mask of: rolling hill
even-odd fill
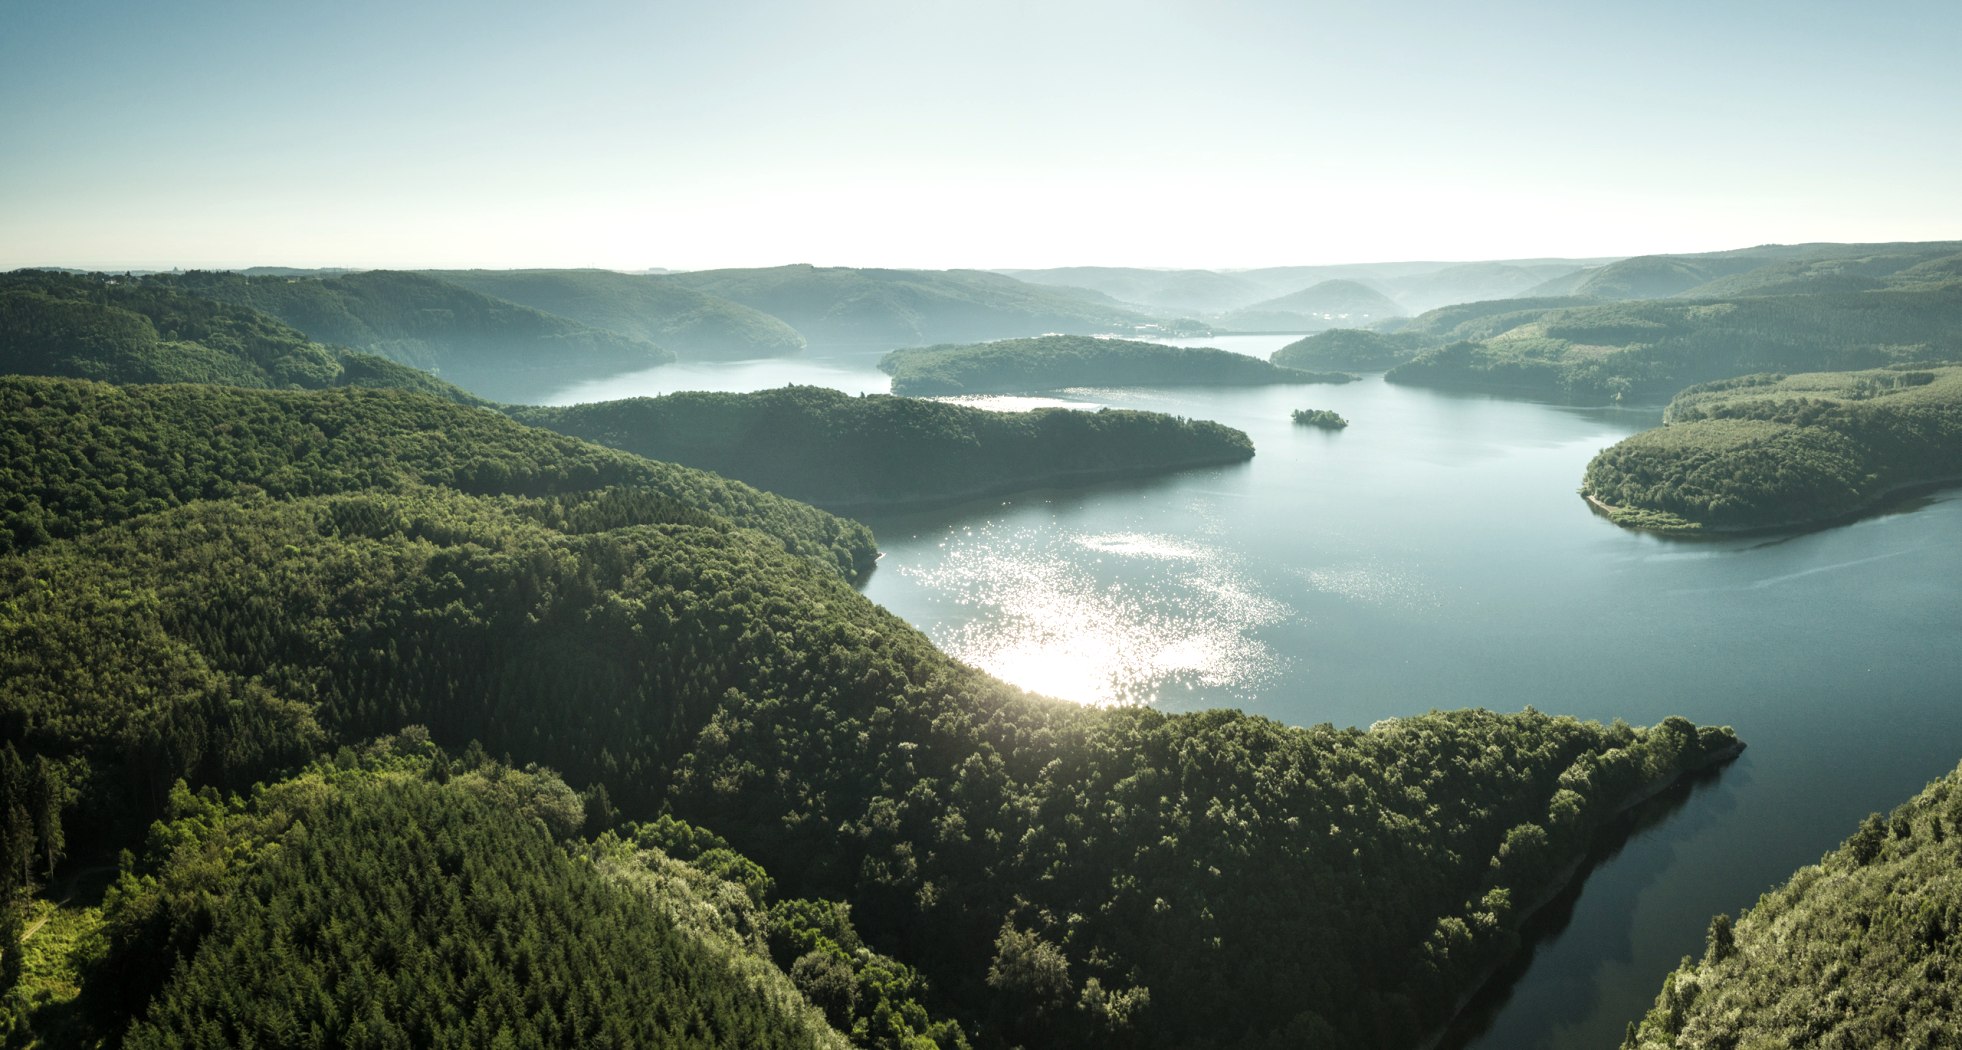
[[[356,348],[429,371],[472,392],[499,400],[518,400],[555,385],[654,366],[674,360],[674,354],[643,339],[605,331],[410,272],[366,271],[334,277],[247,277],[236,273],[199,272],[151,277],[191,293],[271,314],[317,341]]]
[[[93,379],[121,383],[193,382],[264,388],[322,389],[345,386],[406,389],[465,403],[478,403],[475,397],[425,372],[373,355],[319,345],[287,324],[255,310],[189,294],[168,278],[28,271],[0,275],[0,372]]]
[[[1323,281],[1294,293],[1265,301],[1225,314],[1220,320],[1222,327],[1244,331],[1316,331],[1336,327],[1362,327],[1404,314],[1402,308],[1382,293],[1357,281],[1337,279]]]
[[[935,271],[843,268],[796,265],[776,268],[702,271],[658,276],[654,279],[726,298],[784,320],[814,345],[881,350],[932,343],[1033,336],[1051,332],[1090,333],[1127,331],[1155,319],[1093,292],[1037,286],[995,273],[972,270]]]
[[[1178,419],[1158,413],[1106,409],[1096,412],[1057,408],[1008,413],[886,394],[857,397],[820,387],[789,387],[751,393],[685,393],[565,407],[535,407],[514,410],[520,420],[640,455],[706,470],[830,510],[941,502],[1043,486],[1241,461],[1253,456],[1253,445],[1244,433],[1206,421]]]
[[[784,321],[734,302],[642,274],[626,274],[608,270],[582,269],[578,270],[464,270],[422,271],[427,275],[482,294],[526,306],[596,328],[647,341],[666,348],[684,360],[731,360],[781,356],[802,351],[805,339]]]
[[[1341,383],[1355,378],[1343,373],[1312,373],[1278,366],[1249,356],[1211,348],[1191,348],[1090,336],[1046,336],[966,345],[947,345],[895,350],[882,357],[878,366],[892,376],[892,392],[913,396],[1030,392],[1080,386],[1243,386],[1300,383]]]

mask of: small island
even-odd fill
[[[513,407],[507,410],[522,421],[647,457],[703,469],[831,510],[940,503],[1040,487],[1246,461],[1255,451],[1245,433],[1216,423],[1135,410],[1046,408],[1025,412],[996,412],[950,403],[887,395],[852,396],[826,387],[793,386],[750,393],[689,392],[565,407]]]
[[[1598,454],[1587,468],[1581,494],[1595,507],[1620,525],[1666,532],[1743,531],[1791,527],[1834,521],[1865,511],[1896,491],[1962,476],[1962,366],[1951,365],[1783,375],[1753,375],[1690,387],[1671,401],[1662,427],[1638,434]]]
[[[1349,426],[1349,421],[1334,411],[1317,409],[1296,409],[1292,414],[1293,422],[1297,425],[1313,426],[1326,430],[1340,430]]]
[[[1356,377],[1343,373],[1316,373],[1278,366],[1247,355],[1211,348],[1186,348],[1146,342],[1087,336],[1045,336],[966,345],[945,345],[895,350],[881,358],[879,368],[892,376],[892,393],[919,396],[1033,392],[1077,386],[1240,386],[1350,382]]]

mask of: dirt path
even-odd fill
[[[102,873],[114,873],[117,865],[105,864],[86,867],[72,872],[61,880],[62,896],[55,903],[57,910],[72,901],[78,889],[88,877]],[[51,919],[56,912],[50,912],[35,921],[24,930],[19,942],[25,944],[43,926]]]

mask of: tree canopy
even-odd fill
[[[854,397],[825,387],[791,387],[752,393],[683,393],[565,407],[512,408],[520,420],[649,457],[697,467],[830,509],[944,501],[1059,482],[1241,461],[1253,456],[1253,445],[1243,432],[1213,423],[1148,412],[1106,409],[1092,412],[1053,408],[1006,414],[936,401],[881,395]]]

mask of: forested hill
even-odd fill
[[[74,793],[64,819],[71,851],[113,851],[170,801],[173,780],[238,789],[372,735],[419,722],[453,748],[478,738],[490,752],[555,766],[588,796],[588,809],[646,821],[665,811],[710,830],[762,865],[785,896],[845,901],[865,941],[922,974],[982,1045],[1120,1043],[1177,1047],[1287,1041],[1336,1046],[1408,1046],[1507,950],[1517,921],[1622,802],[1733,747],[1730,734],[1672,719],[1646,732],[1549,717],[1462,712],[1393,720],[1369,730],[1295,729],[1229,711],[1175,716],[1146,709],[1086,709],[1028,696],[953,661],[842,581],[759,533],[685,519],[615,528],[585,525],[552,501],[425,490],[279,500],[246,498],[189,503],[0,560],[0,717],[28,769],[55,768]],[[350,846],[306,865],[308,880],[357,878],[362,853],[393,857],[366,824],[348,828]],[[375,974],[420,973],[417,957],[383,949]],[[807,986],[840,989],[835,962],[807,966]],[[194,961],[186,976],[230,967]]]
[[[560,384],[672,362],[675,354],[644,339],[595,328],[414,273],[367,270],[335,277],[250,277],[230,272],[195,272],[146,278],[170,283],[189,292],[272,314],[315,339],[371,352],[438,375],[480,395],[500,400],[513,400],[538,390],[540,384]]]
[[[1872,813],[1845,843],[1764,896],[1733,922],[1726,914],[1713,918],[1704,954],[1666,977],[1653,1009],[1630,1029],[1623,1050],[1672,1050],[1683,1047],[1951,1047],[1957,1043],[1957,1003],[1962,1000],[1962,966],[1955,954],[1962,937],[1962,768],[1938,779],[1887,817]]]
[[[771,268],[715,270],[662,275],[652,278],[730,299],[784,320],[813,342],[877,348],[1036,335],[1047,332],[1091,333],[1128,330],[1153,319],[1096,293],[1031,285],[999,274],[969,270],[934,271],[842,268],[796,265]]]
[[[1269,355],[1269,360],[1276,365],[1305,370],[1379,371],[1388,369],[1407,360],[1426,347],[1421,338],[1411,333],[1388,334],[1362,329],[1337,328],[1321,332],[1290,343]]]
[[[616,522],[651,513],[654,520],[719,518],[767,533],[785,546],[857,580],[877,557],[870,533],[863,526],[714,475],[644,459],[514,422],[494,411],[403,392],[348,389],[320,392],[279,392],[184,385],[118,387],[68,380],[0,376],[0,489],[9,495],[0,509],[0,552],[25,548],[187,502],[262,494],[280,498],[431,485],[472,493],[547,497],[571,520]]]
[[[1601,401],[1622,397],[1661,400],[1690,384],[1753,372],[1859,369],[1962,355],[1962,281],[1925,269],[1869,290],[1844,290],[1837,282],[1776,294],[1752,294],[1719,299],[1663,299],[1540,309],[1507,302],[1489,304],[1490,313],[1446,327],[1435,318],[1420,318],[1402,331],[1426,335],[1436,347],[1389,371],[1390,381],[1440,387],[1494,389],[1536,396]]]
[[[183,292],[165,279],[25,270],[0,275],[0,374],[54,375],[132,383],[165,382],[221,383],[234,386],[320,389],[343,385],[408,389],[474,404],[476,398],[428,374],[372,355],[321,346],[282,322],[258,311]]]
[[[682,360],[730,360],[779,356],[802,351],[806,340],[782,320],[738,303],[652,276],[603,270],[575,270],[470,270],[426,271],[428,275],[483,294],[527,306],[597,328],[643,339],[671,350]]]
[[[968,345],[945,345],[894,350],[883,357],[878,366],[892,377],[892,393],[919,396],[1030,392],[1080,386],[1166,385],[1237,386],[1350,381],[1354,377],[1341,373],[1314,373],[1281,367],[1246,355],[1210,348],[1183,348],[1154,343],[1085,336],[1045,336]]]
[[[1833,520],[1864,510],[1897,486],[1962,477],[1962,366],[1897,367],[1872,371],[1750,376],[1691,387],[1669,404],[1663,427],[1632,436],[1597,455],[1586,470],[1582,492],[1621,524],[1669,531],[1770,528]]]
[[[1244,433],[1213,423],[1138,411],[1046,409],[1006,414],[933,401],[883,395],[855,397],[823,387],[791,387],[752,393],[685,393],[565,407],[512,408],[520,420],[646,456],[700,468],[831,509],[946,501],[1055,483],[1239,461],[1252,457],[1253,445]]]
[[[75,1021],[41,1045],[93,1042],[139,1047],[654,1047],[843,1049],[851,1045],[769,957],[763,903],[714,873],[606,833],[597,842],[553,841],[585,823],[581,800],[551,772],[452,759],[414,732],[373,743],[237,799],[177,789],[168,821],[150,833],[148,856],[130,865],[99,912],[102,957],[84,965]],[[59,1003],[59,981],[37,976],[27,987],[30,1002]]]

